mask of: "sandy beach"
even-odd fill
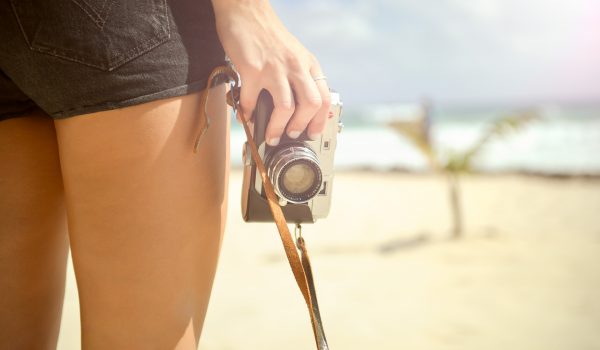
[[[331,215],[315,225],[305,225],[304,234],[312,260],[326,333],[331,349],[461,349],[588,350],[600,348],[600,180],[583,178],[557,179],[517,175],[473,175],[464,177],[462,183],[466,233],[461,240],[449,240],[451,224],[446,185],[442,176],[399,173],[342,172],[336,175]],[[209,350],[266,349],[313,349],[313,342],[307,312],[284,256],[277,232],[272,225],[243,223],[240,213],[241,172],[235,170],[231,176],[229,217],[211,302],[199,348]],[[77,295],[72,268],[70,264],[59,349],[79,349],[80,340]]]

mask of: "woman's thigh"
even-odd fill
[[[200,119],[200,93],[156,101],[125,108],[55,120],[65,192],[72,254],[80,300],[83,349],[142,349],[195,348],[201,331],[216,267],[225,220],[229,149],[229,116],[224,96],[225,85],[211,89],[208,110],[212,122],[198,153],[192,153]]]
[[[35,110],[17,118],[8,119],[0,122],[0,349],[52,348],[56,346],[60,324],[63,301],[68,246],[67,225],[63,190],[55,131],[52,119],[40,110]]]

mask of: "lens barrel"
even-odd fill
[[[292,203],[303,203],[309,201],[317,195],[322,185],[322,173],[317,156],[313,150],[302,144],[289,144],[273,151],[267,160],[266,165],[269,177],[274,186],[275,191],[279,196]]]

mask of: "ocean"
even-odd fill
[[[492,140],[487,144],[474,160],[473,167],[476,172],[523,172],[553,175],[600,175],[600,106],[570,106],[546,105],[533,108],[538,118],[517,131]],[[387,126],[388,122],[398,119],[407,121],[418,114],[420,106],[401,104],[381,104],[358,108],[345,107],[341,117],[345,128],[338,136],[338,146],[335,157],[336,170],[369,169],[381,171],[392,170],[402,170],[420,172],[428,170],[428,164],[424,156],[406,139]],[[519,110],[512,108],[432,108],[430,132],[431,141],[437,154],[442,158],[452,152],[461,152],[472,146],[483,135],[494,119]],[[232,133],[232,166],[241,167],[241,151],[245,136],[239,124],[233,122]]]

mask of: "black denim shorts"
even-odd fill
[[[225,62],[225,54],[217,36],[211,0],[0,0],[0,120],[19,116],[31,109],[39,107],[54,119],[65,118],[82,114],[119,108],[165,98],[184,95],[204,88],[210,71]]]

